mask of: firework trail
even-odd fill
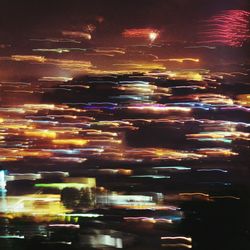
[[[250,38],[249,31],[249,22],[250,12],[242,10],[225,10],[205,21],[203,28],[205,30],[199,33],[202,37],[199,43],[204,44],[211,44],[224,45],[234,47],[240,47]]]

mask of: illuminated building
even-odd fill
[[[6,186],[6,171],[4,170],[0,170],[0,212],[5,212],[7,211],[6,196],[6,191],[7,193]]]
[[[5,179],[6,174],[4,170],[0,170],[0,192],[1,194],[6,192],[6,177]]]

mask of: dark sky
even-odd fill
[[[130,60],[142,61],[151,64],[155,58],[176,57],[199,57],[203,63],[203,55],[187,49],[182,48],[189,45],[199,45],[200,40],[205,45],[215,46],[213,43],[206,43],[206,37],[200,38],[200,31],[206,30],[204,22],[224,10],[248,10],[248,0],[39,0],[0,0],[0,72],[2,76],[11,77],[16,74],[18,79],[22,73],[30,74],[31,68],[33,73],[37,71],[40,78],[46,71],[46,75],[73,76],[77,73],[60,66],[64,60],[86,60],[91,62],[91,67],[95,69],[113,69],[117,63],[130,63]],[[139,39],[135,37],[127,38],[122,35],[125,29],[156,29],[159,35],[151,47],[149,36]],[[64,35],[65,32],[85,32],[84,27],[89,24],[96,26],[89,39]],[[21,62],[12,58],[11,55],[28,55],[43,56],[47,59],[46,63],[39,63],[25,59]],[[248,27],[240,34],[237,30],[232,30],[232,40],[225,39],[219,45],[230,47],[235,37],[242,34],[247,37]],[[42,52],[36,50],[38,49],[73,48],[81,50],[72,50],[68,53]],[[103,48],[107,51],[110,47],[125,50],[124,54],[115,52],[111,55],[105,55],[105,51],[101,52]],[[221,52],[223,56],[234,55],[232,51],[228,53]],[[205,52],[206,59],[213,51]],[[215,29],[215,35],[221,39],[220,34]],[[75,39],[77,43],[65,41]],[[210,58],[217,58],[213,54]],[[197,67],[204,66],[197,63]],[[236,51],[237,56],[242,54]],[[216,50],[217,55],[221,50]],[[56,42],[49,40],[54,38]],[[205,62],[211,62],[209,58]],[[230,61],[225,57],[226,62]],[[227,29],[227,24],[223,28]]]
[[[104,22],[98,26],[96,31],[99,36],[114,36],[119,35],[124,28],[143,27],[151,27],[161,29],[169,33],[173,36],[183,33],[188,36],[192,35],[192,30],[199,20],[207,18],[220,10],[229,9],[247,9],[247,0],[150,0],[63,0],[59,1],[55,0],[30,1],[8,0],[1,0],[0,29],[2,39],[16,39],[17,37],[30,36],[36,34],[48,34],[59,32],[64,29],[68,29],[75,30],[80,29],[83,24],[96,22],[96,16],[103,16]]]

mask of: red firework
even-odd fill
[[[242,10],[225,10],[207,20],[205,25],[203,27],[205,31],[201,32],[202,40],[198,43],[209,44],[218,44],[230,46],[235,47],[241,47],[249,38],[249,22],[250,12]]]
[[[153,40],[158,36],[159,32],[158,30],[149,28],[136,28],[134,29],[125,29],[122,33],[123,36],[127,38],[149,38],[150,40],[153,39]]]

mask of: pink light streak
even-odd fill
[[[225,10],[207,20],[205,25],[203,27],[205,31],[200,33],[202,36],[202,40],[197,43],[208,44],[213,44],[224,45],[234,47],[240,47],[250,38],[249,31],[249,22],[250,12],[242,10]]]

